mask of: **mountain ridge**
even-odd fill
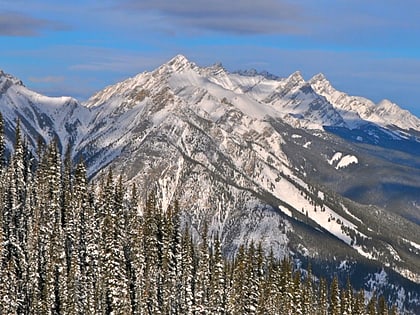
[[[74,161],[83,156],[91,178],[98,179],[111,167],[115,173],[123,174],[126,181],[157,191],[164,209],[175,199],[179,199],[185,211],[183,218],[197,237],[206,221],[212,236],[219,235],[226,249],[226,254],[235,252],[239,244],[252,240],[261,241],[266,249],[272,247],[279,256],[292,251],[299,260],[311,257],[336,262],[336,269],[344,259],[360,262],[361,270],[368,262],[420,284],[420,273],[418,260],[420,232],[417,225],[402,217],[419,216],[415,204],[398,214],[392,209],[383,210],[374,206],[358,204],[340,196],[353,189],[353,200],[358,200],[355,192],[360,186],[375,187],[382,178],[371,178],[378,171],[384,179],[397,179],[398,188],[415,187],[420,174],[415,154],[400,153],[383,145],[385,140],[394,145],[419,145],[418,130],[397,129],[365,120],[359,117],[370,104],[332,93],[343,102],[333,105],[321,91],[327,84],[323,75],[306,82],[298,71],[286,78],[273,80],[260,75],[252,76],[230,73],[218,64],[203,69],[180,54],[151,72],[144,72],[99,91],[82,105],[71,99],[38,98],[20,87],[1,93],[0,108],[13,108],[5,112],[8,145],[11,149],[13,125],[17,116],[21,120],[22,130],[35,150],[37,136],[47,142],[57,138],[62,152],[68,143],[72,144]],[[393,159],[384,163],[378,149],[384,150]],[[402,192],[409,200],[404,205],[417,201],[419,197]],[[51,110],[48,104],[67,109],[62,112]],[[388,202],[386,193],[376,192],[379,199]],[[348,108],[361,107],[360,112],[353,111],[350,119]],[[404,166],[397,161],[403,158],[409,162]],[[384,111],[393,108],[384,103]],[[323,248],[323,241],[331,248]],[[372,144],[369,137],[379,142]],[[409,172],[412,180],[405,178]],[[340,129],[329,131],[327,127]]]

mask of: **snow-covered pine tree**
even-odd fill
[[[74,207],[73,211],[78,214],[73,217],[79,219],[78,228],[78,241],[75,245],[78,249],[77,255],[73,259],[77,258],[80,265],[80,269],[81,277],[78,284],[80,289],[79,300],[82,314],[98,314],[101,310],[99,285],[101,284],[100,278],[101,270],[99,262],[100,248],[100,230],[98,213],[95,209],[93,194],[89,189],[86,174],[86,168],[82,159],[76,166],[74,172],[73,192],[72,196],[73,200],[69,203]]]
[[[198,254],[198,263],[196,275],[195,296],[195,310],[196,314],[205,315],[210,314],[209,308],[209,304],[210,272],[210,259],[208,239],[208,227],[207,223],[204,223],[201,240],[199,247]]]
[[[102,292],[104,299],[104,305],[106,310],[112,314],[127,314],[131,311],[131,306],[129,294],[129,281],[127,275],[123,246],[123,227],[121,222],[123,209],[123,200],[122,200],[124,193],[120,179],[114,189],[114,186],[112,171],[110,170],[105,184],[102,208],[103,218],[101,226],[102,240],[102,278],[103,284]]]
[[[0,175],[6,165],[6,158],[5,153],[6,155],[5,148],[5,143],[4,126],[4,122],[3,117],[1,111],[0,114]]]
[[[6,262],[11,268],[7,269],[15,274],[10,276],[15,278],[17,295],[16,300],[18,302],[17,309],[18,313],[23,313],[29,303],[27,296],[28,266],[28,254],[27,250],[28,230],[28,221],[30,217],[30,209],[26,204],[27,189],[29,185],[27,181],[28,162],[26,160],[26,148],[21,138],[20,124],[18,120],[15,135],[16,140],[10,166],[4,175],[6,179],[6,185],[4,188],[3,218],[4,233],[6,242],[5,251]]]
[[[364,315],[366,314],[365,299],[365,294],[363,288],[357,293],[354,303],[353,311],[352,315]]]
[[[302,308],[302,313],[306,315],[314,315],[316,314],[314,304],[314,285],[311,265],[309,264],[307,268],[307,275],[305,281],[303,285]]]
[[[247,286],[247,290],[243,293],[245,293],[247,302],[245,308],[246,314],[252,315],[257,313],[258,306],[259,302],[260,286],[259,279],[260,275],[260,270],[259,263],[257,260],[257,252],[253,241],[251,241],[246,256],[246,266],[247,266],[246,270]]]
[[[19,302],[18,298],[19,298],[18,288],[19,280],[16,275],[16,266],[14,265],[15,261],[14,259],[7,259],[1,267],[0,276],[1,276],[0,293],[0,314],[5,314],[16,315],[21,314],[20,310]]]
[[[183,238],[180,229],[180,212],[179,203],[175,202],[174,206],[169,207],[166,214],[166,232],[165,234],[169,236],[165,257],[166,265],[165,269],[167,274],[165,284],[164,301],[164,305],[168,310],[170,314],[175,314],[179,313],[181,305],[180,306],[181,292],[180,288],[181,284],[179,281],[183,271],[184,259],[186,254],[183,242]],[[193,268],[192,264],[189,268]]]
[[[263,287],[267,270],[266,269],[266,261],[264,252],[261,241],[260,243],[259,241],[256,251],[256,256],[254,260],[254,271],[256,278],[256,282],[258,289],[258,294],[257,298],[258,298],[256,310],[256,314],[264,314],[263,310],[265,302],[265,297],[263,296],[264,292],[264,288]]]
[[[139,300],[141,296],[140,291],[136,289],[139,284],[141,288],[141,283],[137,280],[142,277],[142,267],[137,264],[142,253],[140,252],[141,244],[140,232],[141,234],[140,220],[138,215],[137,202],[137,188],[135,184],[133,184],[130,196],[128,200],[125,204],[123,216],[124,218],[124,234],[123,247],[126,264],[127,275],[129,283],[129,292],[131,308],[131,312],[135,314],[139,312]]]
[[[54,142],[48,146],[47,153],[47,165],[46,169],[48,190],[48,204],[45,205],[44,211],[52,220],[52,229],[48,231],[50,242],[46,244],[48,249],[47,256],[47,284],[48,288],[46,298],[48,310],[59,314],[63,312],[67,312],[68,308],[66,304],[68,291],[67,288],[67,273],[65,247],[65,234],[63,226],[61,203],[61,157],[58,151],[57,144]],[[51,228],[50,223],[47,227]]]
[[[398,310],[396,305],[394,304],[393,304],[390,310],[389,314],[392,315],[398,315]]]
[[[258,314],[271,314],[275,315],[280,313],[278,311],[279,305],[279,299],[281,298],[281,294],[278,289],[279,275],[279,268],[278,262],[275,258],[271,248],[270,253],[266,258],[266,273],[263,284],[261,285],[262,289],[262,293],[260,297],[259,308]]]
[[[328,313],[328,292],[327,283],[324,277],[320,279],[319,287],[318,292],[319,290],[318,296],[317,311],[317,315],[327,315]]]
[[[239,315],[246,314],[246,300],[248,297],[247,293],[248,291],[248,281],[246,255],[245,247],[242,243],[239,248],[234,261],[234,267],[232,281],[232,285],[229,292],[228,306],[228,310],[229,314],[235,315]]]
[[[338,277],[335,275],[331,283],[330,288],[330,298],[329,313],[332,315],[340,315],[341,310],[340,303],[340,292],[338,280]]]
[[[384,296],[382,294],[379,298],[378,303],[378,307],[377,314],[380,315],[388,315],[388,305]]]
[[[76,205],[76,199],[73,195],[73,169],[71,157],[71,147],[68,145],[65,153],[61,181],[61,198],[60,202],[61,210],[61,220],[63,228],[65,232],[65,247],[67,270],[68,273],[71,266],[72,254],[79,255],[78,245],[79,241],[79,234],[80,212]]]
[[[181,282],[179,288],[181,293],[180,297],[181,299],[179,302],[179,308],[180,314],[190,315],[193,314],[194,306],[193,304],[194,300],[193,282],[194,276],[193,271],[194,249],[192,238],[189,232],[189,228],[185,228],[184,233],[183,232],[181,253],[182,257],[180,277],[181,278],[177,280]]]
[[[210,272],[211,272],[210,294],[209,303],[210,304],[211,314],[218,315],[225,314],[226,310],[225,304],[226,300],[225,291],[225,286],[224,263],[222,258],[220,241],[218,237],[214,240],[212,259]]]
[[[136,185],[133,184],[128,205],[127,218],[127,235],[129,251],[128,252],[130,263],[131,273],[129,273],[130,281],[130,294],[133,314],[142,314],[144,308],[145,302],[144,298],[145,294],[144,290],[145,286],[145,259],[143,237],[143,223],[138,211],[138,193]]]
[[[347,277],[347,282],[346,287],[341,290],[341,314],[344,315],[351,315],[353,312],[352,308],[353,302],[353,289],[351,285],[349,277]]]
[[[160,216],[156,201],[156,196],[154,192],[151,192],[148,196],[144,213],[143,236],[144,269],[144,275],[145,281],[143,291],[143,302],[141,307],[145,313],[161,314],[159,302],[158,298],[160,294],[158,287],[160,279],[160,267],[162,263],[159,256],[158,241],[158,230],[160,223]]]
[[[377,296],[376,292],[373,292],[372,296],[369,301],[367,307],[367,315],[376,315],[377,313]]]
[[[4,225],[5,223],[2,218],[0,221],[0,284],[0,314],[17,314],[18,305],[17,296],[17,281],[15,272],[15,268],[13,265],[13,260],[8,257],[9,255],[6,249],[7,243],[7,239],[4,232]],[[0,213],[3,208],[4,207],[0,208]]]
[[[281,262],[280,269],[280,274],[279,289],[282,294],[280,301],[279,310],[281,314],[293,314],[293,292],[292,269],[292,264],[286,256]]]
[[[293,303],[292,304],[292,308],[293,314],[298,315],[304,314],[303,311],[302,305],[303,297],[303,292],[301,284],[301,274],[300,270],[296,270],[294,274],[293,281],[293,286],[292,293],[293,297],[292,299]]]

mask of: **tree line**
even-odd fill
[[[149,193],[142,211],[139,210],[138,189],[135,185],[126,188],[121,176],[115,177],[111,171],[96,185],[88,183],[84,163],[72,164],[69,152],[62,157],[55,143],[40,146],[35,154],[28,150],[17,122],[14,151],[6,162],[3,122],[0,115],[0,314],[221,314],[241,315],[245,314],[370,315],[398,314],[395,306],[389,307],[384,298],[374,295],[366,304],[364,290],[356,292],[349,282],[342,288],[335,277],[331,283],[313,276],[310,270],[304,272],[296,268],[289,258],[279,259],[271,252],[266,255],[260,244],[241,245],[233,259],[223,258],[220,240],[216,237],[209,239],[206,226],[199,237],[193,237],[188,226],[182,224],[180,207],[177,201],[164,212],[154,192]]]

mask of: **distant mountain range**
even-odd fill
[[[350,96],[335,89],[323,74],[318,74],[306,82],[298,71],[285,78],[253,70],[228,73],[220,63],[210,67],[200,67],[183,56],[178,55],[152,72],[145,72],[99,91],[83,104],[70,97],[50,98],[31,91],[13,76],[0,72],[0,110],[4,117],[8,151],[12,149],[17,117],[30,147],[35,152],[38,140],[49,142],[55,138],[62,152],[70,143],[74,160],[85,159],[90,177],[95,181],[110,167],[130,182],[137,182],[143,193],[156,188],[165,209],[174,199],[178,199],[184,211],[183,222],[190,224],[196,237],[206,221],[209,225],[210,235],[221,237],[226,255],[233,255],[241,242],[260,241],[268,252],[271,248],[278,257],[290,253],[304,269],[310,257],[317,275],[340,275],[343,279],[349,274],[355,283],[371,292],[375,289],[386,294],[402,308],[420,313],[420,119],[387,100],[375,104],[366,98]]]

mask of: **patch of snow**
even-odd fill
[[[371,260],[374,260],[375,259],[373,255],[370,253],[366,251],[365,250],[362,246],[357,245],[353,246],[354,250],[355,248],[359,254]]]
[[[280,207],[279,205],[279,210],[288,216],[292,218],[293,218],[292,213],[289,209],[285,207]]]
[[[358,164],[358,158],[355,156],[351,155],[347,155],[341,158],[341,159],[336,166],[336,169],[339,169],[344,168],[350,165],[351,164]]]
[[[302,146],[305,148],[309,148],[309,147],[311,144],[311,142],[309,141],[307,142]]]
[[[412,241],[408,240],[404,238],[402,239],[406,242],[407,242],[412,246],[418,250],[420,250],[420,246],[419,244]]]
[[[341,204],[342,208],[344,211],[344,212],[357,221],[361,224],[363,224],[363,222],[349,211],[343,204]]]
[[[328,160],[328,163],[331,165],[333,165],[334,162],[339,161],[342,157],[343,154],[340,152],[336,152],[330,160]]]

